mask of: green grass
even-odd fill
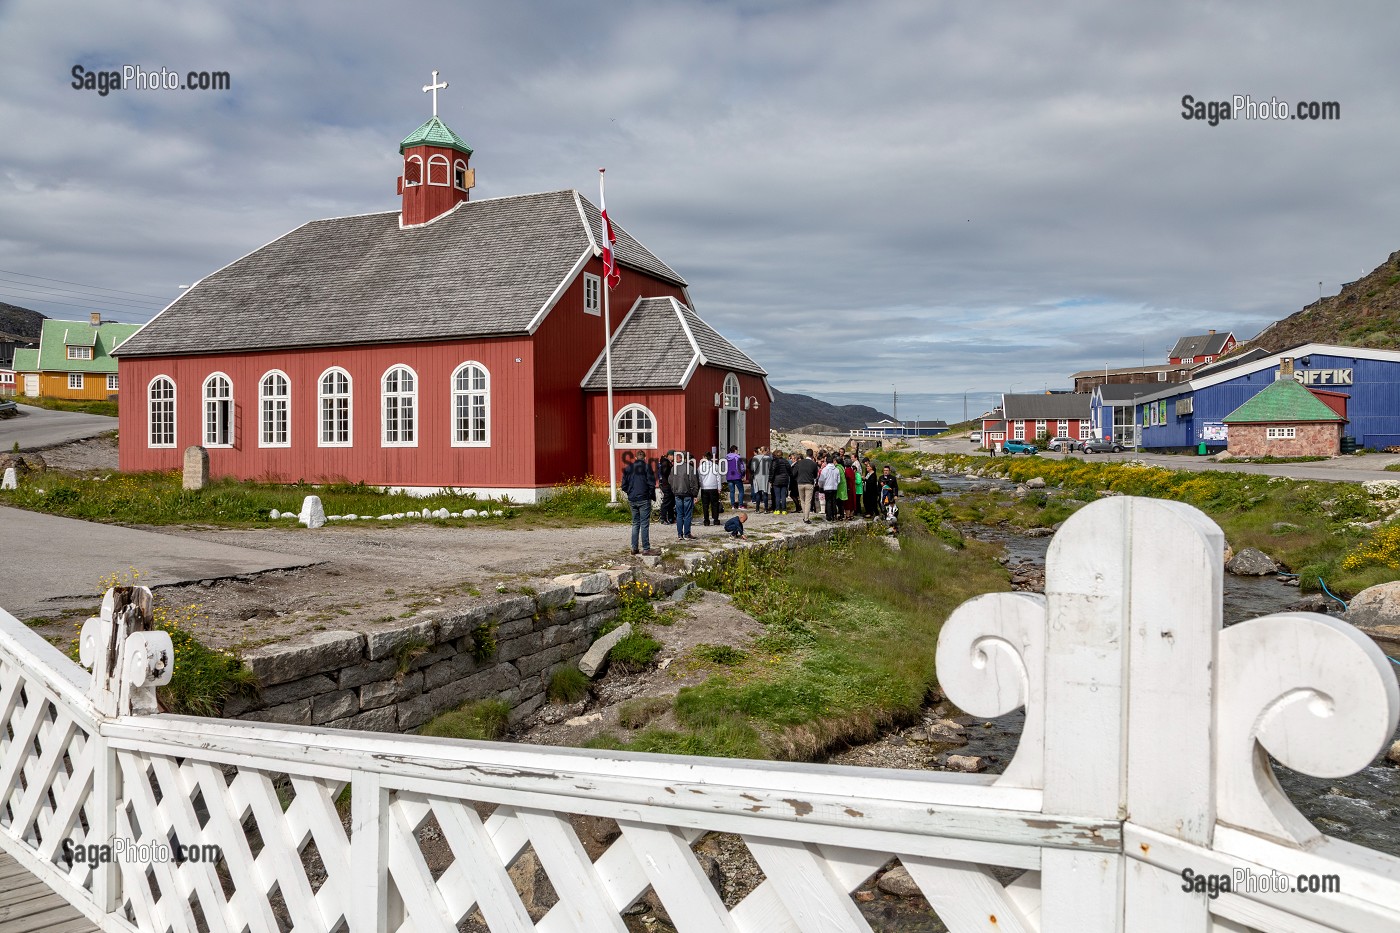
[[[901,482],[900,493],[905,496],[931,496],[941,494],[943,488],[935,481],[918,477]]]
[[[933,683],[937,631],[948,614],[970,596],[1008,588],[1006,573],[989,559],[992,549],[976,542],[963,552],[945,549],[938,538],[916,523],[910,523],[899,552],[889,550],[873,535],[850,531],[821,546],[788,551],[741,551],[698,575],[701,585],[724,592],[763,625],[765,632],[746,655],[698,686],[683,688],[673,701],[678,730],[648,729],[628,740],[602,735],[592,747],[753,758],[810,759],[841,743],[869,739],[886,725],[915,717]]]
[[[608,657],[610,665],[619,669],[624,673],[637,673],[648,668],[661,648],[660,643],[644,631],[635,629],[615,644],[609,652]]]
[[[33,398],[21,396],[16,396],[11,399],[20,404],[52,410],[78,412],[114,417],[118,417],[118,402],[106,399],[77,400],[50,398]]]
[[[1395,463],[1387,465],[1383,468],[1385,471],[1392,472],[1400,472],[1400,463]]]
[[[741,649],[728,645],[719,645],[702,643],[696,645],[691,652],[692,656],[703,663],[727,667],[738,664],[748,657],[747,653]]]
[[[672,697],[643,697],[625,701],[619,707],[619,723],[627,729],[641,729],[669,710],[672,705]]]
[[[1184,502],[1199,508],[1219,524],[1234,549],[1257,547],[1299,574],[1302,591],[1320,591],[1319,578],[1331,589],[1346,599],[1370,585],[1400,578],[1400,558],[1393,567],[1382,560],[1343,562],[1348,555],[1362,553],[1383,528],[1373,531],[1352,527],[1352,523],[1373,521],[1382,515],[1359,483],[1308,481],[1221,471],[1193,471],[1074,459],[1033,461],[1009,458],[993,461],[954,455],[927,458],[926,467],[951,470],[972,466],[1021,482],[1039,475],[1070,498],[1092,502],[1101,490]],[[1019,504],[1008,504],[995,495],[967,495],[947,510],[952,521],[978,521],[991,524],[1024,512],[1035,503],[1031,497]],[[1272,527],[1283,521],[1298,527],[1279,535]],[[1040,524],[1050,524],[1055,515],[1048,503]]]
[[[0,492],[0,504],[92,521],[155,525],[192,524],[232,527],[301,527],[293,520],[268,518],[271,510],[297,513],[306,494],[320,495],[327,514],[374,516],[445,508],[452,512],[487,509],[504,513],[501,517],[430,520],[445,525],[471,524],[484,521],[533,523],[554,526],[631,520],[627,510],[606,510],[607,490],[594,486],[567,485],[557,495],[538,505],[522,506],[447,489],[425,497],[386,492],[364,484],[283,484],[217,479],[199,492],[182,490],[180,472],[71,474],[51,471],[28,479],[17,489]]]
[[[429,736],[460,739],[495,741],[503,737],[507,731],[510,706],[502,700],[489,699],[470,702],[457,709],[434,718],[421,728],[419,734]]]
[[[590,678],[576,667],[564,666],[553,673],[548,686],[547,693],[549,701],[559,703],[573,703],[588,697],[591,687]]]

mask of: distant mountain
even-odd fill
[[[826,425],[844,431],[861,428],[867,424],[891,416],[872,407],[861,405],[836,406],[811,396],[795,393],[785,393],[775,388],[770,417],[770,425],[773,430],[788,431],[808,425]]]
[[[22,307],[0,302],[0,335],[7,335],[13,338],[26,338],[38,341],[41,333],[42,322],[46,317],[39,313]]]
[[[1345,284],[1337,295],[1324,298],[1267,327],[1251,340],[1237,345],[1241,351],[1255,346],[1273,353],[1302,344],[1314,342],[1386,349],[1400,349],[1400,251],[1396,251],[1373,271],[1359,280]]]

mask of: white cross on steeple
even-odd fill
[[[445,80],[439,83],[437,70],[432,70],[432,77],[433,83],[422,88],[423,92],[432,92],[433,106],[433,116],[437,117],[437,91],[441,89],[446,89],[449,85]]]

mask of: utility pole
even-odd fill
[[[893,410],[892,415],[894,421],[898,422],[897,399],[897,389],[892,385],[893,396],[892,397],[892,404]]]

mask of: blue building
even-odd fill
[[[1213,452],[1226,448],[1228,431],[1222,419],[1275,380],[1282,358],[1294,360],[1294,378],[1314,392],[1348,421],[1343,433],[1355,438],[1357,445],[1374,449],[1400,445],[1400,351],[1317,344],[1307,344],[1276,354],[1257,356],[1251,353],[1235,364],[1228,360],[1200,372],[1188,382],[1168,386],[1134,400],[1139,446],[1147,449],[1182,450],[1195,448],[1203,441]]]

